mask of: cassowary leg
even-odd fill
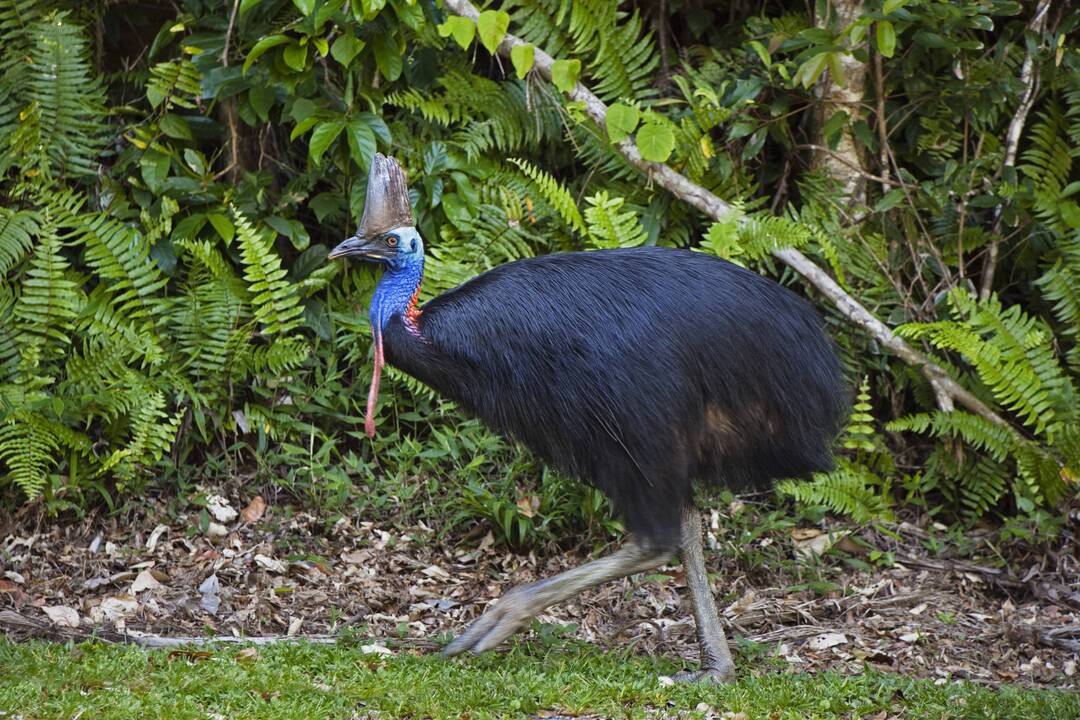
[[[691,600],[701,655],[701,667],[699,671],[679,673],[674,679],[684,682],[727,682],[734,679],[734,664],[719,618],[705,567],[701,537],[702,531],[699,511],[691,505],[687,505],[682,514],[682,539],[681,556]]]
[[[613,554],[575,568],[547,579],[513,588],[505,594],[464,632],[444,649],[443,655],[453,656],[467,651],[476,654],[494,648],[549,605],[572,598],[587,588],[660,566],[673,556],[675,548],[647,547],[637,543],[631,538]]]

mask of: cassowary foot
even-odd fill
[[[537,611],[531,605],[529,594],[521,589],[514,589],[499,599],[496,605],[487,611],[469,626],[464,633],[452,641],[441,653],[445,656],[454,656],[466,652],[477,654],[494,648],[513,634],[532,619]]]
[[[711,685],[715,685],[731,683],[735,681],[735,672],[733,667],[729,667],[725,669],[717,668],[710,668],[694,671],[685,671],[675,674],[672,678],[676,683],[687,684],[696,683]]]

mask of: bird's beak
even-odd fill
[[[335,259],[352,256],[357,256],[369,260],[380,261],[388,258],[381,243],[377,243],[370,239],[356,235],[341,242],[328,253],[327,259]]]

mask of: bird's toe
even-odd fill
[[[443,656],[454,656],[467,652],[478,654],[494,648],[508,638],[533,616],[523,594],[511,593],[501,599],[498,603],[470,625],[464,633],[450,643],[443,651]]]
[[[672,678],[675,682],[684,684],[688,683],[716,685],[729,683],[735,680],[734,668],[717,668],[706,668],[695,671],[685,671],[675,674]]]

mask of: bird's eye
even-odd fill
[[[398,243],[398,237],[391,235],[386,238],[387,245],[391,247],[396,247]]]

